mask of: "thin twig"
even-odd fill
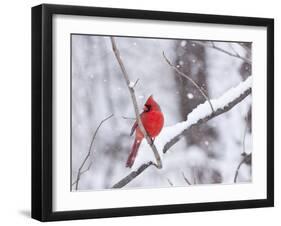
[[[245,124],[244,134],[243,132],[242,146],[243,150],[242,151],[242,155],[245,154],[246,154],[245,147],[245,141],[248,128],[247,121]]]
[[[238,165],[236,170],[235,173],[234,179],[234,183],[236,183],[239,172],[239,170],[242,164],[247,161],[247,160],[251,154],[248,155],[245,150],[245,141],[248,128],[247,122],[248,116],[246,118],[245,128],[243,133],[242,144],[242,151],[241,156],[243,156],[243,158]]]
[[[246,154],[241,161],[237,167],[234,178],[234,183],[238,182],[237,181],[238,176],[240,168],[242,165],[242,164],[247,162],[250,161],[252,154],[250,153],[251,154]]]
[[[250,55],[251,51],[251,49],[245,45],[241,43],[237,43],[243,48],[244,48],[244,49],[247,53],[248,54]]]
[[[134,89],[139,81],[139,77],[134,84],[133,87]]]
[[[82,170],[85,164],[89,157],[90,157],[93,144],[99,130],[103,123],[114,116],[113,115],[112,113],[111,115],[102,120],[95,131],[92,137],[91,141],[87,154],[84,159],[80,167],[79,168],[75,182],[72,183],[72,185],[76,184],[75,189],[76,190],[78,190],[79,181],[82,174],[89,170],[92,164],[92,163],[89,164],[86,170]]]
[[[157,164],[157,168],[161,169],[162,167],[162,162],[159,154],[157,149],[152,140],[148,135],[144,127],[140,118],[140,113],[138,107],[137,101],[135,95],[134,87],[132,87],[130,86],[130,82],[128,74],[124,64],[121,58],[120,53],[117,47],[114,37],[110,37],[113,51],[121,69],[122,73],[127,85],[129,91],[131,96],[132,102],[134,107],[135,113],[137,120],[138,126],[146,139],[152,150],[156,159]]]
[[[206,101],[208,101],[209,104],[212,111],[213,113],[214,111],[214,109],[209,98],[202,88],[202,87],[199,86],[192,78],[181,71],[174,65],[171,62],[166,56],[163,50],[163,56],[166,61],[177,73],[178,74],[190,81],[199,91],[202,95]]]
[[[213,41],[211,42],[212,44],[212,48],[213,48],[224,53],[233,57],[235,57],[244,61],[248,63],[251,63],[251,60],[247,58],[243,57],[235,51],[234,52],[236,53],[232,53],[226,50],[215,45]],[[232,48],[233,50],[233,47]]]
[[[182,175],[185,181],[188,185],[192,185],[190,181],[188,180],[184,174],[184,172],[182,172]]]
[[[242,57],[242,56],[238,54],[239,55],[230,52],[226,50],[215,45],[214,42],[210,41],[209,43],[211,44],[207,44],[207,42],[199,41],[192,41],[193,43],[206,47],[212,48],[219,51],[224,53],[228,55],[239,59],[250,64],[252,63],[251,59],[244,57]]]
[[[192,169],[193,181],[194,184],[197,184],[196,176],[195,175],[195,170],[198,168],[196,167],[197,168],[193,167]]]
[[[91,161],[89,165],[88,165],[87,169],[86,169],[83,171],[81,171],[80,176],[81,178],[81,174],[82,175],[89,170],[92,165],[92,163]],[[73,187],[77,182],[77,180],[75,180],[72,184]]]
[[[165,178],[167,179],[167,181],[172,188],[174,185],[170,179],[169,178]]]
[[[134,120],[136,120],[136,118],[132,117],[122,116],[123,119]]]
[[[91,167],[92,166],[92,162],[90,162],[87,168],[83,171],[81,171],[81,175],[88,171]]]
[[[237,52],[233,46],[233,44],[232,43],[228,43],[228,44],[231,49],[235,54],[237,56],[241,57],[241,55]]]

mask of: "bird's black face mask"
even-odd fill
[[[144,107],[144,112],[149,112],[151,109],[151,105],[149,105],[145,104]]]

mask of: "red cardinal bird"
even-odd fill
[[[164,121],[164,117],[163,113],[162,113],[159,105],[155,101],[151,95],[146,102],[143,109],[144,111],[140,114],[140,118],[145,129],[147,133],[151,138],[153,141],[158,134],[159,134],[163,127]],[[133,125],[130,136],[131,135],[132,135],[136,129],[136,134],[134,143],[132,149],[130,153],[127,161],[126,166],[131,168],[134,163],[140,145],[144,137],[144,136],[139,127],[138,128],[137,120]]]

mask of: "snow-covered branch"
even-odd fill
[[[216,99],[211,100],[212,104],[214,108],[214,112],[212,112],[207,101],[205,103],[201,104],[195,108],[192,112],[188,114],[186,121],[177,124],[169,127],[165,127],[159,137],[163,140],[160,142],[165,144],[163,148],[158,147],[159,150],[163,150],[164,153],[178,141],[182,136],[186,134],[189,129],[193,126],[197,126],[208,121],[213,118],[228,111],[233,107],[240,102],[251,93],[252,79],[252,75],[245,80],[245,81],[240,83],[237,87],[232,88],[225,93],[220,97]]]
[[[230,110],[239,103],[243,100],[251,93],[252,81],[252,75],[245,80],[237,86],[230,89],[226,92],[220,97],[216,99],[211,100],[214,108],[214,112],[210,109],[208,101],[196,107],[192,112],[187,115],[187,120],[172,126],[165,127],[159,135],[155,141],[155,145],[157,148],[157,150],[162,150],[163,155],[186,134],[191,127],[200,125]],[[150,162],[143,164],[144,160],[141,165],[135,163],[136,167],[139,166],[136,170],[132,172],[113,186],[113,188],[119,188],[123,187],[129,183],[154,163]]]

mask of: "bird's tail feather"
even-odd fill
[[[127,167],[131,168],[134,163],[135,159],[137,155],[138,150],[141,143],[141,140],[135,139],[133,146],[128,158],[126,163],[126,167]]]

